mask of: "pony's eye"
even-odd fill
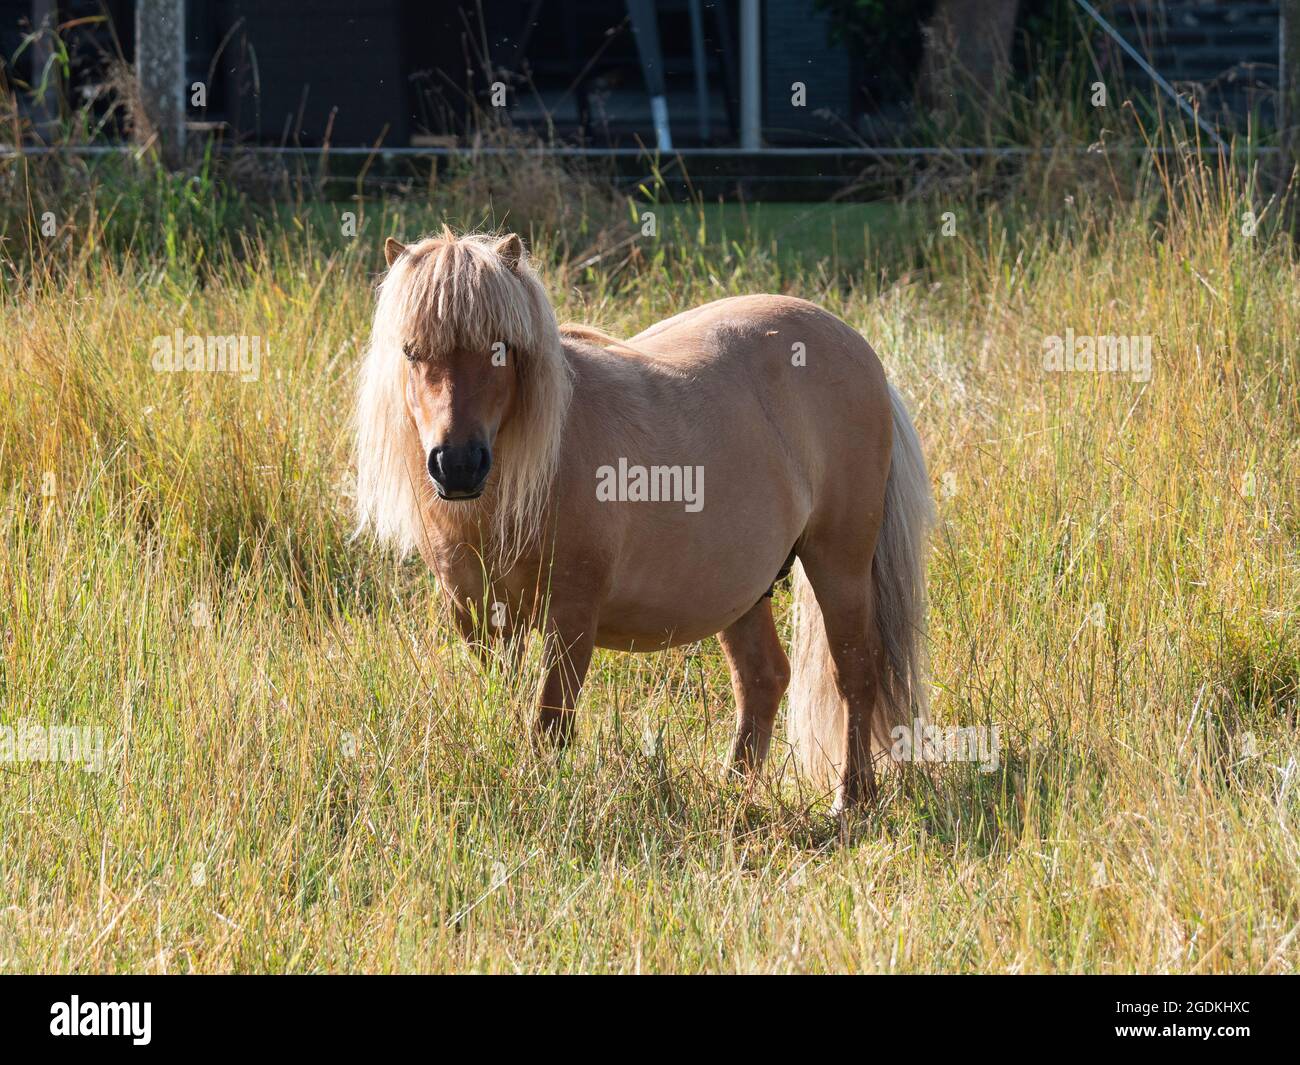
[[[416,361],[418,357],[417,350],[413,342],[407,341],[402,344],[402,349],[405,356],[409,361]]]

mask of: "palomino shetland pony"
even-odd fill
[[[362,369],[357,418],[359,524],[404,553],[416,548],[436,573],[466,637],[543,631],[546,674],[537,725],[539,737],[563,744],[571,735],[575,704],[595,646],[648,652],[718,634],[729,664],[738,710],[731,762],[740,772],[755,772],[764,760],[791,670],[774,625],[769,589],[797,558],[790,736],[805,769],[834,788],[837,811],[874,795],[873,755],[890,749],[890,727],[928,720],[923,680],[924,540],[933,513],[924,459],[909,416],[869,345],[850,327],[807,301],[773,294],[728,298],[678,314],[623,343],[587,327],[561,327],[518,238],[445,233],[407,246],[389,238],[370,345]]]

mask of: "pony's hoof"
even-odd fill
[[[834,800],[830,810],[830,817],[845,824],[851,818],[863,815],[871,811],[875,804],[874,794],[850,799],[839,796]]]

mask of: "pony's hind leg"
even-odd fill
[[[764,597],[749,611],[720,634],[719,638],[729,665],[736,704],[736,730],[730,757],[729,769],[752,773],[761,766],[767,754],[779,705],[790,679],[790,667],[773,620],[770,598]]]
[[[836,684],[846,711],[842,736],[838,737],[839,752],[833,814],[875,800],[875,782],[871,747],[872,729],[885,661],[883,648],[875,618],[869,556],[862,565],[861,560],[819,556],[811,552],[802,560],[821,611]],[[869,546],[874,548],[874,535]]]

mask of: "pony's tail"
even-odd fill
[[[900,394],[889,385],[893,427],[893,448],[885,495],[884,515],[872,565],[874,614],[885,656],[885,672],[881,679],[879,702],[873,714],[872,750],[877,759],[892,746],[890,730],[899,725],[911,727],[913,718],[927,725],[929,718],[926,672],[926,607],[924,573],[927,535],[935,519],[927,471],[918,436]],[[794,627],[788,725],[789,738],[804,772],[817,782],[833,782],[845,757],[845,709],[837,687],[822,617],[812,588],[800,565],[794,575]]]

